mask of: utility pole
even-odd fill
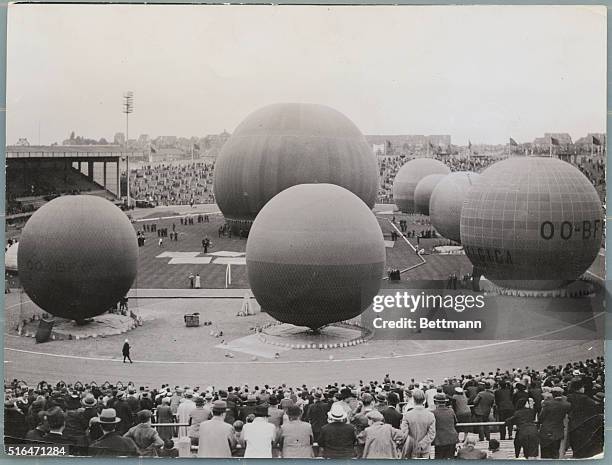
[[[126,116],[126,133],[125,137],[126,163],[126,179],[127,201],[127,207],[129,208],[131,204],[130,197],[130,185],[129,156],[128,151],[129,129],[129,114],[133,113],[134,105],[133,91],[129,91],[123,94],[123,107],[122,111]]]

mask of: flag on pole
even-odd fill
[[[472,145],[471,140],[468,140],[468,148],[471,149],[472,147]]]
[[[518,144],[511,136],[509,140],[509,145],[512,146],[518,146]]]
[[[194,143],[194,149],[199,151],[200,149],[200,145],[196,143]]]
[[[560,144],[559,139],[556,138],[551,136],[550,139],[550,145],[552,145],[559,146]]]
[[[592,144],[594,145],[601,146],[602,144],[600,139],[599,141],[599,138],[595,136],[591,136],[592,138]]]
[[[156,147],[150,146],[150,150],[152,154],[156,154],[157,152],[158,151],[154,148]]]

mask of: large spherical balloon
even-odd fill
[[[360,131],[344,114],[326,106],[313,104],[281,103],[264,107],[249,115],[238,127],[223,147],[216,161],[214,190],[217,203],[226,218],[231,222],[251,222],[266,203],[278,193],[293,185],[309,183],[329,183],[338,185],[351,191],[372,208],[376,200],[378,181],[375,157]]]
[[[467,195],[461,214],[461,238],[466,254],[472,262],[487,278],[500,285],[520,289],[553,289],[581,276],[593,262],[601,247],[603,223],[601,202],[595,189],[586,177],[574,166],[555,158],[515,157],[496,163],[482,173],[478,183],[471,188]]]
[[[415,209],[417,213],[428,215],[430,214],[430,209],[429,207],[431,194],[436,186],[446,175],[444,174],[433,174],[424,177],[417,185],[415,189],[414,198]]]
[[[395,203],[400,210],[405,213],[415,213],[415,190],[418,183],[425,177],[432,174],[446,174],[450,173],[450,169],[443,163],[437,160],[429,158],[418,158],[410,161],[403,165],[398,172],[393,183],[393,195]]]
[[[136,276],[137,268],[137,238],[131,223],[123,212],[109,201],[95,196],[80,195],[58,197],[35,212],[26,224],[21,234],[18,251],[19,277],[25,291],[34,303],[50,314],[79,321],[104,313],[128,292]]]
[[[360,315],[369,305],[379,290],[385,267],[386,254],[381,228],[368,206],[348,190],[331,184],[306,184],[292,187],[280,193],[264,206],[251,227],[246,252],[248,279],[255,298],[264,310],[279,321],[315,329],[330,323],[341,321]]]
[[[433,226],[442,236],[457,242],[461,242],[460,229],[460,224],[461,212],[464,201],[469,190],[477,181],[479,177],[478,173],[466,172],[455,172],[448,175],[437,184],[431,195],[429,208],[431,221]]]

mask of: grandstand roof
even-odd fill
[[[126,153],[140,155],[144,154],[142,150],[128,150],[118,145],[77,145],[33,146],[6,146],[6,158],[46,158],[73,157],[104,157],[121,156]]]

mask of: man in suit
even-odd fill
[[[76,444],[74,440],[63,435],[63,432],[65,428],[65,421],[66,417],[64,411],[59,407],[53,407],[43,414],[49,428],[49,432],[43,438],[42,443],[47,446],[53,445],[66,446],[65,454],[75,455],[79,452],[84,452],[82,451],[77,451],[75,446]]]
[[[474,400],[474,417],[475,422],[489,422],[489,417],[495,401],[495,397],[488,384],[485,389],[477,394],[476,398]],[[485,426],[479,426],[479,440],[483,441],[486,436],[487,442],[490,438],[490,434],[489,427]]]
[[[108,409],[103,409],[99,416],[91,420],[98,423],[102,430],[103,434],[101,438],[91,444],[89,448],[89,452],[92,456],[97,457],[137,456],[138,454],[136,446],[132,440],[123,437],[115,430],[117,425],[121,422],[121,418],[117,417],[115,409],[110,408]]]
[[[399,396],[394,392],[390,392],[387,398],[388,406],[381,412],[384,418],[385,423],[392,425],[395,429],[400,429],[401,423],[403,416],[397,409],[397,406],[399,402]]]
[[[564,436],[564,421],[571,408],[570,403],[565,399],[563,387],[554,387],[552,390],[553,398],[543,403],[540,415],[540,431],[539,431],[541,451],[541,458],[555,459],[559,459],[560,443]]]
[[[452,459],[455,454],[456,445],[458,441],[458,433],[455,427],[457,420],[454,410],[448,407],[448,397],[443,393],[439,393],[434,396],[434,403],[436,407],[433,411],[435,422],[436,434],[434,439],[435,451],[435,459]]]
[[[327,424],[327,414],[330,409],[330,405],[323,401],[323,395],[319,392],[314,393],[314,402],[308,411],[308,420],[312,426],[314,441],[318,442],[320,432],[323,426]]]

